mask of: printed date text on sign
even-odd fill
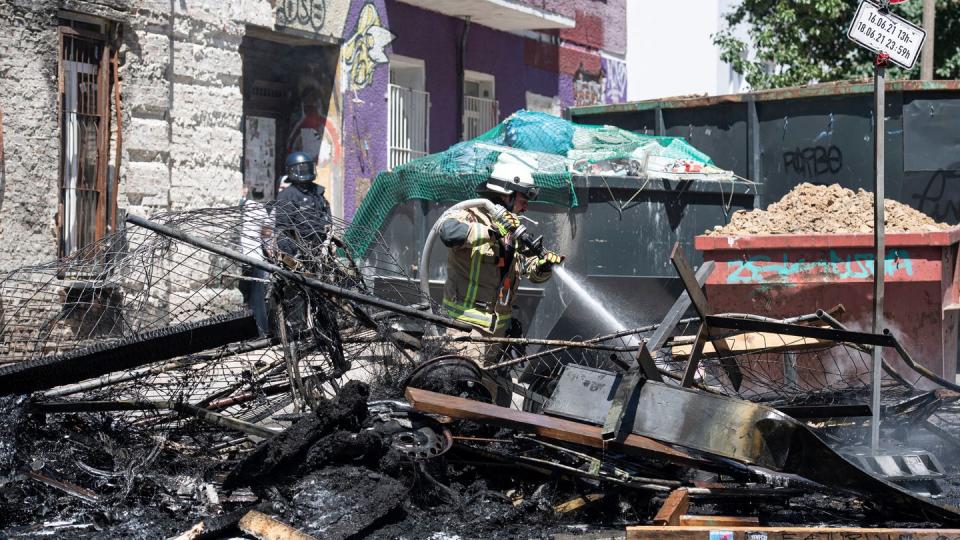
[[[906,69],[911,69],[919,56],[925,36],[923,29],[914,25],[908,21],[890,13],[883,13],[880,7],[871,2],[864,0],[860,4],[848,31],[848,37],[858,44],[874,52],[887,54],[892,62]]]

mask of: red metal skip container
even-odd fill
[[[781,319],[843,304],[847,311],[842,321],[853,329],[869,331],[872,325],[872,290],[874,262],[872,233],[855,234],[752,235],[744,236],[697,236],[694,244],[706,261],[711,260],[717,265],[706,283],[706,293],[714,312],[752,313]],[[959,226],[942,231],[918,233],[891,233],[886,235],[885,286],[884,314],[887,327],[893,331],[914,360],[949,380],[953,380],[957,371],[958,315],[960,300],[957,254],[960,230]],[[884,357],[906,375],[906,370],[894,351],[886,351]]]

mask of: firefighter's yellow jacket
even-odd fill
[[[521,276],[525,276],[535,283],[545,282],[551,275],[551,271],[538,271],[536,257],[527,257],[516,253],[509,241],[499,237],[492,219],[483,208],[472,208],[452,213],[440,226],[439,234],[443,242],[449,248],[447,262],[447,277],[444,292],[443,305],[446,311],[452,318],[472,325],[490,334],[503,335],[510,326],[512,317],[512,307]]]

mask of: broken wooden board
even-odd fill
[[[759,518],[752,516],[713,516],[691,515],[684,515],[679,517],[679,525],[684,526],[711,527],[715,528],[722,527],[738,527],[759,526]]]
[[[406,398],[415,409],[422,412],[446,415],[452,418],[487,422],[532,431],[545,438],[575,443],[596,448],[615,447],[625,452],[643,455],[682,465],[700,468],[713,468],[712,464],[689,453],[642,436],[631,434],[619,442],[607,442],[602,439],[601,427],[513,409],[414,388],[406,388]]]
[[[667,497],[659,510],[653,520],[654,525],[680,525],[680,517],[687,512],[689,505],[689,495],[688,490],[684,488],[673,490]]]
[[[577,510],[593,502],[603,499],[605,495],[602,493],[594,493],[574,498],[563,503],[559,504],[554,507],[554,511],[557,513],[565,513]],[[518,506],[517,501],[513,505]]]
[[[738,355],[742,354],[763,353],[797,352],[828,347],[836,343],[832,341],[764,332],[751,332],[715,339],[714,342],[723,342],[728,350],[723,353]],[[690,340],[690,343],[671,346],[671,353],[674,359],[685,359],[689,357],[695,345],[696,336],[677,336],[677,341]],[[707,342],[703,346],[702,357],[716,357],[717,353],[713,342]]]
[[[238,528],[242,531],[260,540],[315,540],[314,537],[303,533],[292,527],[258,511],[252,510],[239,519]]]
[[[901,540],[905,538],[912,540],[937,540],[960,538],[960,529],[889,529],[855,528],[787,527],[773,527],[727,526],[723,527],[701,526],[634,526],[626,528],[626,540],[794,540],[798,539],[809,540],[861,540],[865,538],[872,540]]]

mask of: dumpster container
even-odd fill
[[[843,319],[852,329],[870,331],[872,327],[874,258],[872,233],[858,234],[720,236],[697,236],[694,244],[705,260],[715,261],[716,267],[706,283],[707,297],[715,311],[748,313],[783,318],[843,304],[847,311]],[[894,233],[886,235],[884,318],[886,328],[891,329],[914,360],[942,377],[953,381],[957,365],[958,312],[959,308],[957,254],[960,232],[959,226],[942,231],[918,233]],[[886,351],[884,358],[911,380],[917,377],[900,360],[895,351]]]

